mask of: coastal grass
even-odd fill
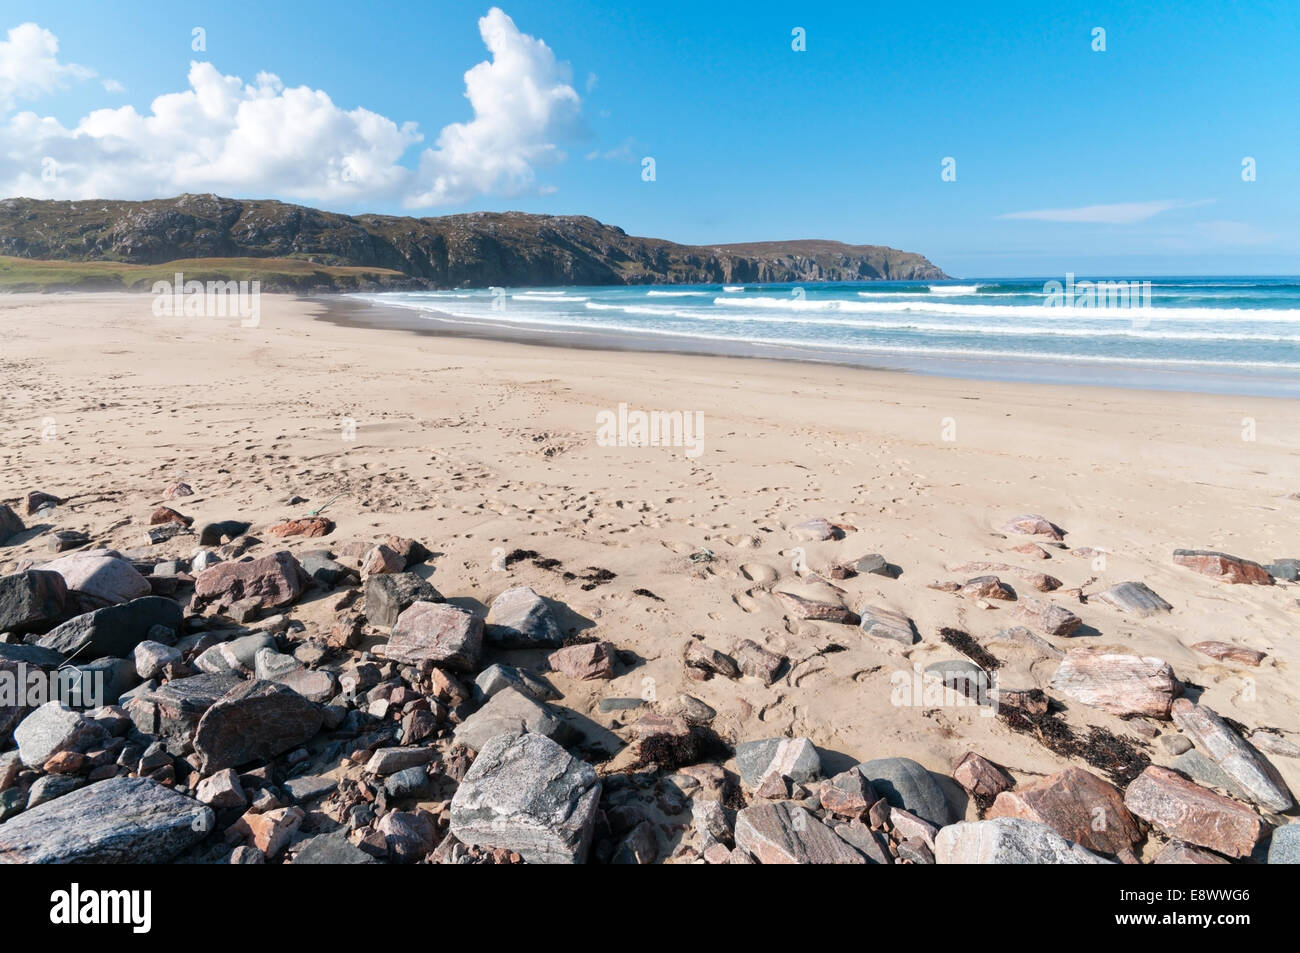
[[[53,261],[0,256],[0,292],[113,291],[149,291],[156,280],[173,282],[178,271],[188,281],[260,281],[265,285],[295,286],[312,284],[337,286],[341,289],[364,282],[406,278],[402,273],[391,269],[351,266],[330,266],[293,258],[192,258],[147,265],[108,261]]]

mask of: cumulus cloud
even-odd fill
[[[9,112],[18,100],[31,100],[66,86],[69,81],[87,79],[95,74],[88,68],[74,64],[63,64],[58,61],[58,40],[54,34],[34,23],[28,22],[8,30],[6,40],[0,40],[0,111]]]
[[[31,111],[15,112],[0,123],[0,193],[43,198],[143,198],[190,192],[279,196],[295,200],[340,203],[385,202],[420,208],[463,201],[489,192],[545,194],[549,187],[537,184],[535,168],[565,157],[555,142],[575,123],[581,102],[568,80],[568,69],[542,41],[522,33],[505,13],[494,7],[478,24],[491,57],[464,74],[472,119],[444,126],[434,145],[418,156],[414,170],[402,159],[424,139],[414,122],[399,123],[366,108],[340,108],[326,92],[304,86],[288,87],[273,73],[261,73],[250,84],[205,62],[191,62],[186,90],[156,97],[145,114],[131,106],[94,110],[70,127]],[[57,38],[31,23],[10,31],[8,45],[0,43],[0,114],[12,114],[15,100],[49,92],[74,76],[92,76],[91,71],[57,62]]]
[[[1205,204],[1205,200],[1195,202],[1177,199],[1095,205],[1072,208],[1057,208],[1007,213],[1000,218],[1071,223],[1113,224],[1133,224],[1148,220],[1166,211]]]

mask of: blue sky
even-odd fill
[[[5,193],[65,197],[140,197],[188,190],[283,199],[339,210],[426,215],[481,209],[587,214],[639,234],[703,243],[813,237],[883,244],[920,252],[955,276],[1300,273],[1300,133],[1295,96],[1300,86],[1300,5],[1293,3],[944,4],[624,3],[500,0],[502,49],[490,54],[479,26],[490,2],[95,3],[6,3],[0,33],[31,22],[58,40],[53,54],[30,34],[0,50],[0,185]],[[5,53],[41,57],[37,84],[4,79]],[[466,71],[493,57],[475,103],[466,99]],[[148,122],[155,96],[202,91]],[[277,75],[253,93],[233,95],[223,76],[255,85],[259,72]],[[943,158],[956,159],[956,181],[941,181]],[[791,50],[793,28],[806,30],[806,51]],[[644,156],[655,158],[655,182],[641,179]],[[1256,181],[1242,181],[1242,160],[1255,159]],[[1092,50],[1095,27],[1105,28],[1105,52]],[[192,50],[193,28],[203,27],[206,50]],[[513,95],[532,83],[541,100]]]

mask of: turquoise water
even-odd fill
[[[1056,278],[789,285],[592,287],[485,289],[370,295],[365,299],[416,310],[435,322],[450,319],[486,334],[520,332],[531,338],[646,349],[730,353],[855,364],[986,379],[1031,380],[1300,397],[1300,278],[1204,278],[1092,279],[1120,283],[1095,286],[1064,276]]]

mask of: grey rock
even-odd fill
[[[78,655],[84,658],[112,657],[129,658],[137,644],[147,639],[151,627],[159,625],[179,631],[183,621],[183,611],[180,605],[172,600],[156,596],[146,596],[121,604],[110,606],[77,616],[34,640],[34,644],[57,651],[67,656]]]
[[[564,637],[547,602],[530,587],[514,587],[503,592],[492,601],[486,620],[486,632],[488,640],[495,645],[508,648],[537,648],[558,646]]]
[[[145,640],[137,645],[132,653],[136,672],[141,679],[148,680],[158,677],[170,666],[178,664],[182,659],[182,653],[174,647],[150,640]]]
[[[838,823],[833,826],[834,832],[862,855],[869,864],[887,865],[893,863],[893,858],[888,849],[886,836],[873,830],[857,819],[851,821]]]
[[[1185,698],[1175,699],[1171,707],[1171,716],[1176,724],[1201,753],[1214,762],[1250,802],[1276,812],[1288,811],[1295,803],[1285,783],[1271,762],[1242,738],[1213,710],[1203,705],[1197,705]]]
[[[147,778],[113,778],[90,785],[34,808],[0,826],[0,863],[166,863],[214,829],[215,817],[211,809]]]
[[[46,632],[64,618],[69,609],[69,594],[63,577],[55,572],[44,570],[30,570],[22,573],[0,577],[0,630],[20,634]]]
[[[938,782],[922,765],[912,759],[894,757],[873,760],[859,764],[858,769],[871,783],[874,791],[892,806],[902,808],[940,828],[957,820]]]
[[[935,859],[938,864],[1107,864],[1105,859],[1065,839],[1044,824],[1015,818],[998,818],[984,821],[956,823],[942,828],[936,838]]]
[[[473,690],[474,700],[481,703],[506,688],[511,688],[542,701],[549,701],[560,697],[559,693],[544,677],[517,667],[500,663],[494,663],[483,670],[475,680]]]
[[[123,603],[150,595],[151,588],[147,580],[130,561],[114,550],[100,549],[79,552],[60,557],[39,568],[59,573],[63,577],[68,590],[79,595],[87,609]]]
[[[813,814],[789,802],[779,801],[755,804],[738,811],[735,828],[735,845],[765,864],[866,864],[866,858]]]
[[[1145,583],[1128,581],[1121,583],[1097,594],[1095,598],[1120,611],[1144,617],[1172,610],[1172,606],[1152,590]]]
[[[1267,853],[1267,864],[1300,864],[1300,822],[1293,821],[1274,830],[1272,834]]]
[[[251,523],[235,520],[224,520],[226,521],[211,522],[201,526],[199,533],[199,545],[204,546],[218,546],[226,541],[233,540],[247,533],[251,526]]]
[[[62,669],[60,677],[66,680],[67,688],[64,698],[69,706],[81,708],[97,708],[112,703],[141,683],[132,660],[115,658],[101,658],[86,664]]]
[[[204,673],[246,676],[255,674],[257,653],[263,649],[275,650],[275,640],[271,634],[258,632],[235,638],[229,641],[214,645],[203,652],[194,660],[194,666]]]
[[[219,699],[242,682],[232,675],[205,673],[171,681],[151,691],[142,692],[127,708],[140,731],[161,736],[188,738],[195,730],[202,715]]]
[[[413,766],[398,771],[388,776],[385,781],[385,789],[391,798],[398,799],[416,797],[426,792],[429,780],[427,770],[422,766]]]
[[[796,783],[803,783],[821,777],[822,769],[820,756],[811,741],[806,738],[772,738],[742,743],[736,746],[735,755],[738,773],[749,788],[756,788],[772,773]]]
[[[75,775],[56,775],[44,775],[35,781],[29,790],[26,809],[31,809],[76,790],[84,785],[85,780]]]
[[[236,767],[255,760],[272,758],[308,741],[319,731],[323,720],[321,706],[306,699],[287,687],[273,682],[256,681],[239,684],[206,710],[200,720],[193,739],[195,753],[200,756],[204,774],[227,767]]]
[[[325,589],[331,589],[341,584],[354,584],[359,581],[358,572],[333,559],[327,551],[311,551],[300,555],[299,559],[303,569],[316,584]]]
[[[10,507],[5,504],[0,504],[0,546],[8,543],[11,538],[25,531],[26,527],[19,515]]]
[[[286,781],[282,786],[289,795],[297,802],[306,803],[322,799],[337,790],[338,784],[336,779],[323,775],[304,775]]]
[[[589,848],[602,786],[591,766],[569,755],[562,747],[540,734],[508,735],[496,735],[485,743],[456,791],[450,807],[450,833],[465,844],[517,851],[529,863],[584,863]]]
[[[910,646],[920,639],[910,618],[901,613],[878,607],[866,606],[860,612],[860,628],[866,634],[873,637],[886,639]]]
[[[416,602],[403,611],[394,623],[389,641],[376,651],[385,658],[412,664],[431,662],[454,671],[471,672],[477,670],[482,652],[484,627],[481,619],[465,609],[441,603]]]
[[[15,664],[19,663],[46,668],[56,668],[63,664],[65,658],[62,654],[52,650],[33,645],[0,643],[0,663],[9,662]]]
[[[339,865],[370,864],[377,863],[374,859],[359,848],[350,843],[342,833],[318,834],[301,842],[291,862],[293,864],[316,864]]]
[[[82,751],[104,739],[105,733],[101,728],[78,713],[56,701],[51,701],[37,708],[22,721],[14,731],[14,737],[22,762],[29,767],[39,768],[54,755],[64,751]]]
[[[478,752],[493,737],[504,734],[516,735],[527,732],[541,735],[564,743],[572,736],[572,730],[550,706],[512,688],[506,688],[491,697],[484,706],[464,720],[454,731],[454,741]]]
[[[414,572],[372,574],[367,578],[365,588],[365,614],[371,624],[383,627],[393,627],[401,613],[417,602],[444,603],[444,597],[426,580]]]

